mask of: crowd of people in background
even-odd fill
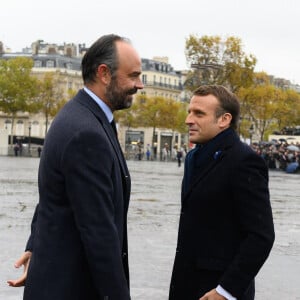
[[[284,140],[280,141],[272,141],[268,142],[252,143],[251,146],[255,152],[264,158],[267,164],[269,169],[274,170],[279,170],[286,171],[290,173],[294,173],[300,171],[299,167],[300,157],[300,145],[298,142],[289,144]]]
[[[279,141],[261,142],[255,142],[250,145],[255,152],[259,155],[263,157],[267,164],[270,170],[279,170],[286,171],[290,173],[294,173],[300,171],[299,165],[300,161],[300,145],[298,142],[289,144],[285,140]],[[172,150],[166,142],[161,151],[160,155],[160,159],[152,154],[151,147],[148,143],[146,150],[145,158],[142,148],[137,146],[134,152],[136,154],[131,158],[138,160],[152,160],[171,161],[177,162],[180,168],[182,162],[184,162],[186,155],[188,151],[186,144],[182,144],[180,148],[176,143]]]
[[[41,145],[31,145],[30,148],[28,144],[23,144],[19,141],[18,141],[11,147],[9,151],[9,155],[19,156],[30,157],[41,157],[42,147]]]

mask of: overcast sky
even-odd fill
[[[40,39],[47,43],[85,43],[88,47],[101,35],[109,33],[116,33],[130,38],[143,58],[152,58],[156,56],[168,56],[170,64],[176,69],[187,69],[184,51],[186,38],[191,34],[195,34],[199,36],[206,35],[235,36],[241,38],[246,53],[255,55],[258,61],[255,71],[264,71],[269,74],[287,79],[294,83],[300,84],[300,0],[165,0],[75,0],[71,1],[55,0],[48,1],[34,0],[2,0],[0,8],[0,40],[8,47],[15,51],[19,51],[33,42]]]

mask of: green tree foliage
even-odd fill
[[[187,104],[186,103],[182,103],[175,101],[172,99],[165,99],[165,103],[164,104],[161,108],[161,114],[163,115],[163,119],[164,123],[161,126],[164,128],[172,130],[172,145],[175,145],[175,132],[186,133],[187,131],[187,127],[185,123],[186,113],[187,115],[186,108]]]
[[[131,107],[130,109],[119,110],[114,112],[114,117],[116,121],[127,128],[128,131],[130,128],[134,128],[139,127],[139,125],[137,121],[137,117],[138,106],[136,102],[134,102]]]
[[[0,110],[8,114],[8,115],[12,120],[12,129],[13,131],[14,122],[17,112],[23,111],[24,112],[34,112],[37,108],[36,103],[36,99],[38,92],[38,88],[37,79],[31,75],[31,70],[33,66],[33,60],[29,58],[23,57],[18,57],[11,59],[7,60],[3,59],[0,60]]]
[[[251,54],[247,56],[243,50],[241,39],[231,36],[223,39],[219,36],[206,36],[198,37],[194,35],[191,35],[187,38],[185,51],[187,62],[191,64],[192,69],[188,74],[185,84],[186,88],[191,91],[203,84],[221,84],[226,86],[236,93],[241,87],[249,87],[253,82],[254,69],[256,64],[256,58]]]
[[[268,74],[264,72],[256,72],[254,75],[254,79],[253,86],[270,85],[270,79]]]
[[[166,128],[164,120],[167,105],[164,97],[149,97],[142,95],[138,95],[136,101],[137,105],[137,109],[136,120],[140,127],[148,127],[152,128],[152,148],[154,143],[154,137],[156,128]]]
[[[241,101],[241,114],[242,120],[246,120],[247,127],[249,122],[254,125],[255,129],[260,136],[260,140],[264,140],[267,134],[274,130],[276,126],[275,122],[281,115],[281,113],[285,106],[285,102],[286,98],[284,91],[272,85],[261,85],[257,86],[253,86],[250,88],[244,88],[240,89],[239,94]],[[247,136],[244,131],[243,133]],[[243,125],[241,127],[243,130]]]
[[[186,104],[177,102],[172,99],[167,99],[163,97],[150,97],[143,95],[138,95],[135,100],[131,108],[127,110],[119,111],[114,113],[116,120],[122,125],[127,127],[127,129],[131,128],[142,127],[149,127],[153,129],[152,138],[152,148],[154,143],[155,129],[160,128],[170,129],[174,132],[177,131],[182,133],[186,133],[186,126],[184,122],[186,115]]]
[[[51,72],[52,73],[45,73],[43,80],[40,81],[40,92],[38,98],[38,104],[39,110],[44,114],[45,120],[45,135],[48,130],[49,119],[55,116],[62,107],[66,102],[66,100],[63,96],[63,90],[59,86],[59,78],[56,74]],[[70,97],[75,93],[70,91]]]
[[[276,130],[277,131],[284,127],[290,126],[291,127],[296,126],[300,124],[300,117],[299,113],[300,109],[300,94],[293,90],[276,87],[270,83],[270,76],[264,72],[255,73],[254,84],[248,88],[243,88],[239,90],[238,95],[241,101],[241,117],[240,132],[242,136],[247,137],[249,133],[250,124],[254,125],[255,131],[259,132],[261,140],[266,139],[269,134]]]
[[[300,94],[293,90],[289,89],[288,89],[284,91],[285,97],[286,97],[284,103],[284,111],[281,111],[280,115],[280,119],[278,116],[278,128],[288,127],[286,126],[292,127],[296,126],[300,124]]]
[[[177,131],[181,133],[186,133],[187,131],[187,127],[185,123],[185,121],[187,113],[187,105],[188,104],[175,101],[172,99],[166,99],[164,104],[167,104],[162,107],[162,113],[164,116],[164,122],[163,127],[169,129],[170,129],[174,132]]]

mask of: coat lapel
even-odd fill
[[[203,178],[209,174],[222,160],[226,155],[228,149],[231,148],[235,140],[239,139],[236,133],[232,129],[228,129],[227,132],[223,132],[222,136],[221,136],[212,143],[207,145],[209,148],[203,153],[199,152],[199,156],[204,155],[195,159],[195,164],[194,168],[195,168],[193,172],[195,175],[191,180],[189,187],[182,197],[183,201],[188,197],[193,190],[195,186],[196,186],[201,182]]]
[[[210,172],[214,169],[216,165],[220,162],[223,155],[221,156],[216,160],[212,160],[203,168],[196,168],[195,172],[197,172],[197,176],[193,178],[193,179],[187,191],[183,196],[183,200],[185,200],[193,190],[194,187],[198,185],[201,180]]]
[[[111,125],[107,119],[104,113],[94,100],[83,90],[80,90],[77,95],[76,95],[74,100],[79,102],[90,110],[95,116],[101,124],[106,134],[112,145],[117,156],[123,173],[126,179],[129,178],[129,173],[125,159],[118,140],[115,134]]]

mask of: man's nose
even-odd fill
[[[190,114],[188,114],[186,118],[185,123],[188,125],[193,123],[193,122],[192,118]]]
[[[137,89],[143,89],[144,88],[144,84],[143,84],[141,79],[139,77],[136,81],[135,86]]]

